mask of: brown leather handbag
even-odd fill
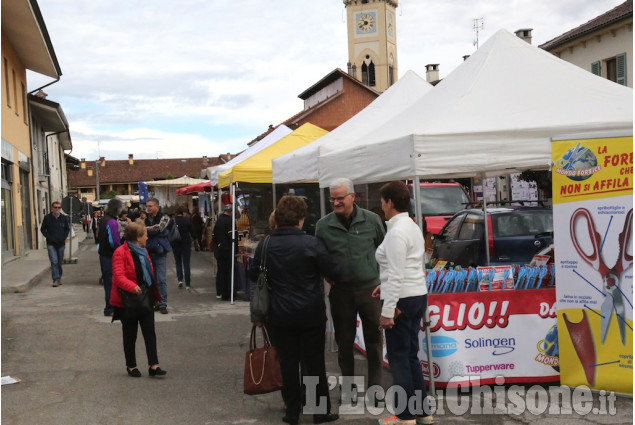
[[[278,356],[276,349],[271,345],[265,326],[261,327],[264,341],[264,346],[260,348],[256,347],[256,326],[253,325],[250,340],[250,347],[245,356],[244,377],[244,393],[250,395],[263,394],[281,390],[283,385]]]

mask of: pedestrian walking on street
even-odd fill
[[[193,238],[195,251],[198,251],[202,249],[201,244],[202,237],[203,233],[204,223],[198,207],[194,207],[191,218],[191,224],[193,231]]]
[[[183,288],[184,281],[186,290],[191,290],[191,279],[190,264],[193,229],[190,219],[186,216],[187,206],[179,206],[174,219],[174,223],[178,228],[180,236],[180,240],[171,243],[176,266],[176,270],[178,282],[178,288]]]
[[[98,234],[100,242],[98,246],[98,252],[100,260],[100,266],[105,295],[105,307],[103,312],[105,316],[113,316],[113,308],[110,304],[113,272],[112,265],[112,259],[114,251],[121,245],[121,240],[118,219],[123,209],[123,202],[117,199],[110,199],[104,211],[104,217],[100,220]]]
[[[123,342],[127,374],[132,377],[142,377],[141,373],[137,367],[135,347],[138,327],[140,326],[144,340],[149,368],[148,372],[150,376],[155,377],[165,376],[167,372],[159,367],[155,328],[154,311],[136,314],[125,309],[120,290],[139,295],[142,291],[141,285],[149,285],[155,302],[160,302],[161,295],[153,278],[152,262],[145,247],[148,237],[146,226],[139,221],[127,225],[125,232],[126,242],[117,249],[112,257],[113,271],[113,289],[110,302],[115,308],[113,320],[121,320],[122,324]]]
[[[92,225],[91,223],[94,238],[95,244],[99,244],[98,234],[99,224],[101,220],[101,210],[97,210],[93,212],[93,214]]]
[[[146,202],[147,215],[145,222],[147,228],[148,240],[146,246],[152,260],[155,278],[161,295],[161,299],[158,305],[158,310],[163,314],[168,314],[167,305],[167,254],[172,251],[168,238],[169,231],[167,227],[169,223],[169,216],[161,213],[158,199],[152,198]]]
[[[82,223],[84,232],[88,235],[91,231],[90,227],[92,222],[91,215],[87,213],[82,217]]]
[[[222,300],[230,300],[231,294],[231,267],[233,259],[232,256],[232,240],[236,240],[232,236],[232,204],[226,204],[223,208],[223,213],[218,218],[214,227],[212,238],[214,245],[214,255],[217,261],[217,265],[216,286],[217,298],[222,298]]]
[[[383,301],[380,319],[380,327],[385,329],[385,335],[388,359],[393,376],[393,384],[401,390],[394,394],[394,406],[403,406],[402,411],[395,411],[395,415],[379,420],[379,425],[431,424],[433,418],[425,409],[426,389],[418,356],[419,348],[419,331],[427,306],[427,291],[425,274],[422,266],[424,262],[425,244],[422,232],[410,216],[410,191],[403,181],[394,181],[383,185],[380,189],[381,207],[387,220],[387,232],[382,243],[377,249],[375,256],[380,268],[381,285],[373,291],[373,296]]]
[[[372,297],[372,292],[379,284],[379,267],[375,259],[375,251],[383,240],[385,232],[383,224],[377,214],[359,207],[355,203],[354,185],[350,179],[339,178],[333,181],[330,186],[330,201],[333,211],[319,220],[316,226],[316,235],[324,244],[329,252],[341,266],[342,276],[333,282],[329,294],[331,312],[338,349],[338,361],[343,378],[342,400],[353,400],[357,386],[351,381],[355,375],[354,360],[354,345],[357,328],[357,316],[361,317],[365,347],[367,355],[368,379],[366,387],[381,385],[382,363],[383,356],[382,337],[379,325],[381,306],[380,299]]]
[[[274,344],[278,352],[283,382],[282,392],[287,411],[282,420],[290,424],[298,424],[302,405],[301,395],[302,379],[301,369],[306,376],[318,377],[317,390],[305,392],[316,395],[316,400],[305,400],[312,406],[323,405],[321,400],[326,399],[326,413],[313,415],[313,424],[336,421],[340,417],[332,412],[325,366],[325,355],[326,309],[322,276],[335,280],[339,278],[340,268],[318,239],[303,232],[302,228],[307,212],[307,205],[300,196],[283,196],[276,207],[275,214],[276,227],[270,236],[260,241],[248,271],[250,279],[255,282],[260,272],[261,257],[265,256],[268,283],[271,287],[268,318],[252,316],[252,324],[263,326],[266,318],[268,327],[272,332]]]
[[[66,239],[70,232],[70,222],[67,216],[63,215],[61,211],[61,203],[56,201],[51,204],[51,212],[45,216],[40,229],[46,240],[48,254],[51,266],[52,286],[56,287],[62,284],[61,280],[63,271],[62,268]]]

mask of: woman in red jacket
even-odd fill
[[[142,290],[139,285],[149,285],[154,295],[154,305],[162,299],[156,284],[152,280],[152,266],[150,258],[145,248],[145,244],[148,238],[145,224],[136,220],[125,228],[125,243],[116,249],[112,258],[113,276],[110,303],[115,309],[113,319],[122,321],[123,341],[127,372],[132,377],[142,377],[136,363],[135,346],[138,326],[140,326],[144,338],[148,360],[150,376],[164,376],[167,372],[159,367],[157,351],[154,318],[154,312],[137,315],[124,311],[124,304],[119,290],[125,291],[136,294],[141,294]]]

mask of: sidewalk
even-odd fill
[[[27,291],[35,285],[45,276],[50,273],[50,264],[47,249],[41,249],[28,251],[25,255],[16,258],[2,265],[1,272],[1,293],[23,293]],[[69,257],[71,253],[75,260],[84,243],[88,243],[89,241],[84,242],[85,238],[85,232],[81,229],[81,225],[74,224],[76,235],[73,241],[73,250],[70,254],[68,243],[65,252],[65,262]],[[94,242],[91,238],[90,242]]]

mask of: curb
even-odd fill
[[[6,286],[2,287],[1,292],[2,294],[9,293],[23,293],[27,292],[30,288],[34,287],[44,275],[50,273],[50,266],[48,266],[31,278],[28,282],[20,284],[13,286]]]

